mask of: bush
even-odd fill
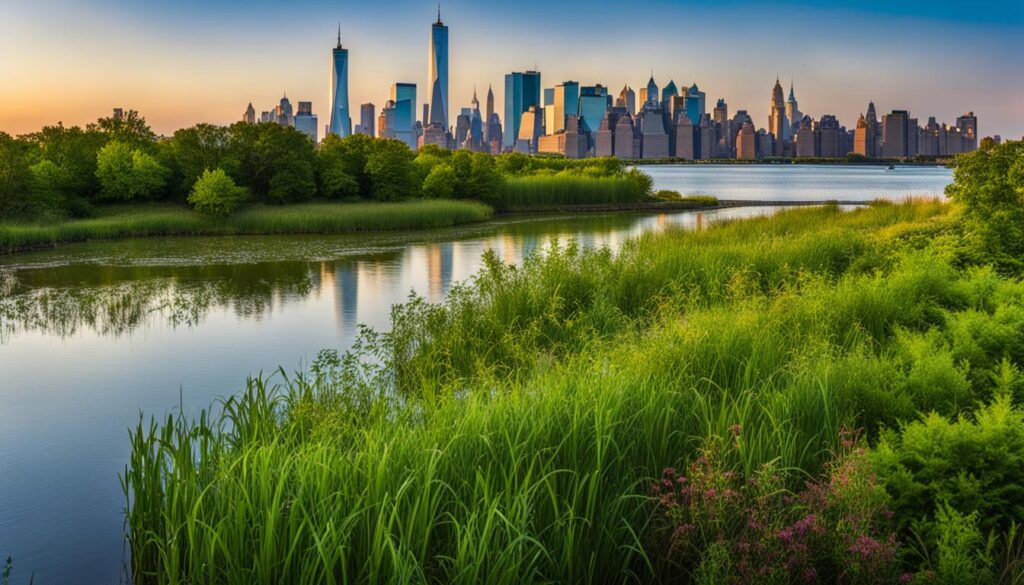
[[[1020,272],[1024,267],[1024,178],[1024,141],[1011,141],[998,146],[993,145],[956,158],[953,183],[947,187],[946,194],[964,207],[964,251],[969,258],[980,263],[994,263],[1005,271]]]
[[[742,429],[736,426],[726,442],[714,438],[682,475],[669,467],[651,489],[667,526],[662,553],[668,562],[700,582],[768,583],[823,582],[872,583],[895,582],[898,575],[895,534],[889,527],[886,495],[874,480],[865,448],[847,435],[836,458],[826,466],[823,479],[808,482],[797,493],[786,492],[786,474],[768,464],[749,476],[724,462],[742,446]]]
[[[946,502],[964,516],[977,512],[981,530],[1006,530],[1014,523],[1024,522],[1024,415],[1012,405],[1010,396],[1000,396],[973,415],[962,415],[956,421],[935,413],[905,426],[900,433],[886,431],[873,457],[883,483],[894,500],[894,508],[905,527],[913,520],[925,521],[937,512],[937,503]]]
[[[0,132],[0,217],[9,218],[26,215],[32,207],[29,199],[32,180],[27,161],[27,150],[26,145],[4,133]]]
[[[216,217],[225,217],[229,215],[243,202],[249,197],[246,188],[236,186],[235,182],[220,168],[212,170],[206,170],[195,183],[191,193],[188,198],[188,202],[200,213]]]

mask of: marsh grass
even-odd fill
[[[941,232],[949,227],[948,207],[934,201],[918,201],[900,205],[881,204],[846,214],[835,207],[789,211],[774,217],[726,224],[698,233],[671,232],[641,237],[619,252],[557,248],[516,268],[488,256],[483,271],[436,306],[415,298],[393,311],[393,329],[386,334],[366,330],[350,355],[323,354],[308,372],[249,380],[243,392],[195,419],[177,415],[140,425],[132,432],[132,457],[124,477],[133,577],[137,583],[402,583],[647,582],[688,578],[668,573],[651,544],[659,528],[647,487],[669,467],[682,468],[707,441],[737,437],[725,464],[748,475],[768,464],[783,471],[791,489],[823,469],[847,424],[872,430],[931,411],[954,415],[985,397],[992,384],[955,365],[958,352],[975,351],[996,365],[1006,347],[985,349],[948,328],[959,319],[996,319],[1001,306],[1024,306],[1024,287],[983,270],[961,271],[909,234]]]
[[[478,202],[437,200],[394,203],[312,203],[278,207],[262,205],[249,207],[224,220],[212,219],[186,208],[168,205],[127,206],[110,209],[102,216],[53,224],[0,224],[0,252],[88,240],[102,240],[154,236],[310,233],[336,233],[446,227],[465,223],[484,221],[492,216],[491,208]]]
[[[636,182],[624,175],[597,177],[574,174],[558,174],[510,177],[506,180],[496,203],[500,208],[511,210],[546,207],[605,204],[625,204],[641,202],[647,199],[648,195],[645,189],[637,187]]]

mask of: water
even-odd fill
[[[478,271],[483,251],[490,249],[511,264],[557,240],[576,239],[581,245],[618,247],[630,237],[675,226],[694,229],[716,220],[771,213],[770,208],[741,208],[709,213],[634,214],[512,218],[449,230],[374,235],[156,239],[74,245],[53,250],[0,258],[0,556],[13,555],[18,584],[35,570],[37,583],[115,583],[120,576],[123,553],[123,500],[118,479],[129,455],[128,428],[143,413],[161,416],[180,408],[193,414],[216,398],[238,392],[247,375],[302,367],[324,348],[344,349],[350,345],[359,323],[386,329],[390,307],[414,291],[431,301],[439,301],[451,286]],[[883,174],[886,196],[937,195],[951,178],[948,170],[911,168],[887,174],[880,167],[766,167],[661,166],[649,168],[657,187],[735,199],[783,199],[782,185],[790,179],[804,199],[870,199]],[[754,189],[752,175],[761,177],[765,190]]]
[[[728,200],[785,201],[817,200],[866,201],[881,198],[901,201],[909,195],[933,197],[942,197],[945,186],[951,178],[951,170],[941,167],[913,166],[898,166],[892,171],[882,166],[866,165],[692,165],[649,166],[643,169],[655,179],[655,189],[674,189],[685,195],[709,195]]]

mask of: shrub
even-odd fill
[[[787,474],[769,464],[749,476],[727,466],[728,452],[742,449],[742,429],[735,426],[728,441],[713,439],[682,475],[670,467],[651,489],[664,519],[668,521],[667,548],[663,550],[668,562],[701,582],[713,575],[713,582],[766,583],[820,582],[867,583],[894,582],[898,572],[895,535],[889,528],[886,494],[874,480],[865,448],[848,433],[843,439],[841,452],[825,467],[823,479],[807,482],[798,492],[786,492]]]
[[[967,255],[974,260],[984,263],[993,262],[1003,270],[1017,272],[1024,268],[1024,186],[1024,141],[1011,141],[998,146],[990,145],[971,153],[958,156],[955,162],[954,181],[945,191],[951,199],[963,206],[965,235],[964,248]]]
[[[935,514],[937,502],[945,502],[964,516],[977,511],[981,530],[1007,530],[1011,524],[1024,522],[1024,415],[1012,404],[1009,396],[1001,395],[973,415],[964,414],[955,420],[932,413],[922,420],[908,424],[899,432],[885,431],[873,457],[886,490],[893,496],[895,510],[903,525],[908,526],[914,520],[923,521]]]
[[[231,214],[249,195],[245,188],[236,186],[235,182],[221,169],[212,170],[206,170],[195,183],[191,193],[188,198],[188,202],[198,211],[204,214],[217,217],[225,217]]]

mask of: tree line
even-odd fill
[[[0,132],[0,220],[41,220],[90,216],[100,206],[123,202],[185,202],[210,215],[227,215],[246,201],[274,204],[298,203],[317,199],[395,201],[412,198],[464,198],[499,204],[504,180],[515,176],[562,173],[600,177],[630,174],[618,159],[575,161],[510,154],[498,156],[426,146],[414,152],[401,141],[357,135],[341,138],[331,134],[318,145],[302,132],[272,123],[249,124],[240,122],[227,126],[200,124],[179,130],[167,138],[158,137],[139,113],[131,110],[122,116],[102,118],[83,127],[47,126],[37,132],[16,137]],[[637,189],[650,189],[638,178]]]

